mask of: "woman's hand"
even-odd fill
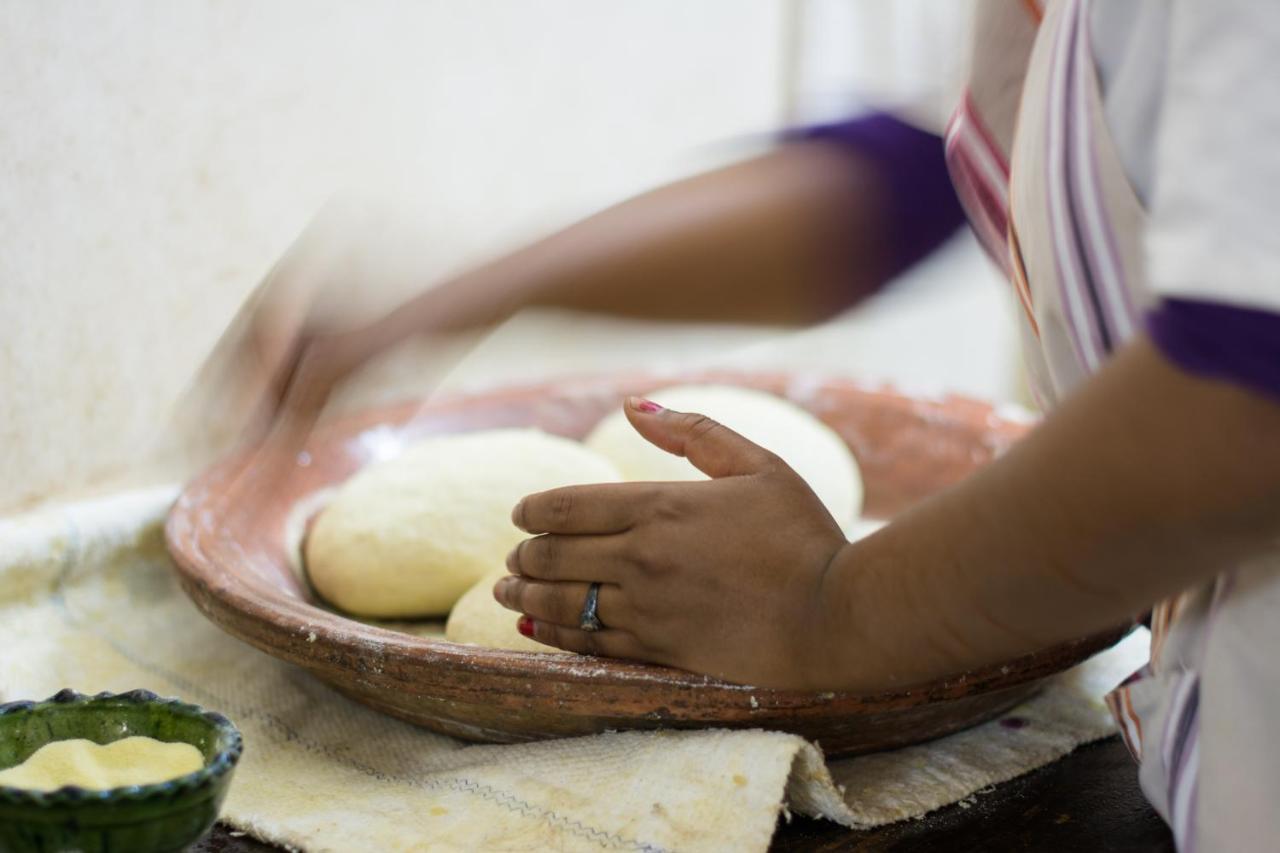
[[[402,246],[421,237],[398,224],[390,211],[342,197],[321,210],[246,301],[202,369],[183,406],[191,429],[203,423],[217,424],[218,431],[252,444],[270,433],[276,438],[301,438],[318,417],[335,388],[368,361],[406,337],[419,318],[398,318],[396,294],[410,288],[421,262]]]
[[[1005,455],[955,485],[909,508],[876,533],[848,546],[807,487],[774,456],[699,416],[627,407],[629,417],[640,433],[662,448],[685,455],[715,480],[700,483],[607,485],[562,489],[526,498],[516,509],[517,524],[541,536],[522,544],[510,559],[517,576],[501,580],[494,592],[504,605],[532,616],[534,638],[562,648],[658,662],[765,686],[834,689],[868,693],[926,683],[1122,625],[1155,602],[1194,587],[1275,549],[1280,529],[1280,406],[1270,397],[1184,372],[1139,336]],[[602,582],[599,613],[607,629],[590,635],[575,628],[589,582]]]
[[[527,497],[513,511],[514,523],[537,537],[522,542],[508,557],[509,575],[496,584],[495,596],[504,606],[521,613],[520,630],[542,643],[577,652],[651,661],[744,683],[783,688],[817,687],[827,678],[817,671],[822,661],[823,582],[828,568],[848,543],[838,526],[806,483],[779,458],[705,416],[663,409],[648,401],[630,398],[625,413],[640,434],[660,448],[684,457],[713,479],[701,482],[608,484],[561,488]],[[591,582],[600,582],[598,617],[605,627],[594,633],[579,629],[579,618]]]
[[[317,320],[303,307],[278,305],[268,301],[257,308],[250,322],[248,332],[239,344],[241,364],[246,368],[238,380],[257,397],[247,430],[251,438],[273,428],[304,435],[319,417],[332,393],[351,374],[382,351],[388,341],[378,333],[378,323],[352,325],[348,329]]]

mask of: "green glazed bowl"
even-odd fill
[[[142,690],[87,696],[65,689],[44,702],[14,702],[0,706],[0,770],[20,764],[40,747],[54,740],[84,738],[103,745],[128,736],[141,735],[169,742],[184,742],[195,746],[205,756],[204,768],[162,783],[97,791],[68,785],[50,793],[0,786],[0,851],[16,853],[59,851],[154,853],[181,850],[201,837],[214,824],[242,749],[242,739],[236,727],[222,715]]]

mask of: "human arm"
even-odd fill
[[[1238,385],[1199,378],[1172,365],[1146,338],[1138,338],[1011,452],[944,495],[924,503],[867,541],[851,545],[830,576],[839,590],[827,615],[832,624],[859,624],[860,646],[875,650],[873,658],[898,663],[865,673],[869,682],[905,683],[1004,659],[1121,623],[1157,601],[1198,584],[1274,545],[1280,532],[1280,404]],[[848,655],[833,664],[838,671],[857,672],[858,664]],[[912,612],[929,614],[927,620],[904,618]]]
[[[620,484],[580,502],[558,490],[525,499],[515,516],[530,533],[553,533],[521,546],[510,561],[518,575],[501,583],[495,593],[503,604],[533,616],[535,637],[564,647],[646,659],[764,686],[867,691],[908,685],[1002,660],[1122,623],[1153,602],[1203,581],[1275,543],[1280,523],[1280,404],[1258,393],[1180,371],[1143,338],[1134,341],[1009,453],[953,488],[919,504],[867,539],[849,544],[794,472],[728,430],[687,414],[628,410],[641,434],[727,475],[700,484]],[[601,618],[616,630],[591,637],[563,622],[581,606],[582,586],[599,565],[612,573],[601,595]],[[596,536],[565,506],[612,518],[613,532]]]
[[[681,181],[621,203],[539,241],[425,289],[401,307],[369,323],[353,325],[341,305],[328,323],[308,314],[307,286],[344,265],[340,243],[350,238],[358,255],[362,241],[333,228],[322,239],[304,240],[278,266],[248,314],[249,345],[237,348],[252,355],[247,371],[267,384],[267,420],[283,409],[313,415],[336,382],[377,353],[409,337],[491,325],[527,306],[549,306],[668,320],[708,320],[789,324],[817,322],[855,303],[940,243],[963,221],[948,180],[939,139],[882,114],[793,132],[779,148],[760,157]]]
[[[428,291],[398,313],[404,333],[437,327],[444,317],[461,326],[489,323],[527,305],[544,305],[655,319],[754,322],[801,325],[821,321],[857,302],[935,248],[963,223],[963,213],[948,180],[941,140],[883,113],[793,130],[768,154],[686,179],[633,198]]]
[[[687,321],[710,320],[799,325],[826,318],[877,287],[888,271],[881,251],[886,242],[877,212],[885,202],[874,169],[860,165],[850,153],[817,143],[800,143],[648,192],[607,209],[533,243],[419,290],[415,297],[370,321],[353,323],[343,305],[355,296],[341,277],[336,283],[336,309],[308,311],[317,301],[306,289],[336,268],[361,268],[365,242],[362,223],[342,234],[306,235],[276,268],[257,303],[248,309],[248,342],[231,347],[239,354],[250,354],[257,379],[266,381],[264,422],[285,413],[308,422],[318,414],[332,388],[369,359],[408,339],[490,327],[526,307],[557,307],[630,317]],[[352,262],[331,247],[334,240],[351,240]]]

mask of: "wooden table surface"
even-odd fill
[[[1068,757],[996,788],[967,806],[954,805],[920,819],[862,832],[849,831],[830,822],[796,817],[789,823],[781,822],[771,847],[775,851],[919,851],[923,852],[1082,850],[1097,851],[1175,851],[1172,838],[1164,823],[1145,800],[1138,786],[1136,767],[1118,737],[1080,748]],[[233,836],[229,828],[221,824],[194,848],[195,853],[276,853],[281,849],[244,836]]]

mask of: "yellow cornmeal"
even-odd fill
[[[22,764],[0,772],[0,784],[29,790],[50,791],[69,785],[95,790],[163,782],[195,771],[204,766],[203,756],[194,746],[184,743],[169,743],[142,736],[131,736],[103,746],[86,739],[71,739],[51,742],[41,747]]]

